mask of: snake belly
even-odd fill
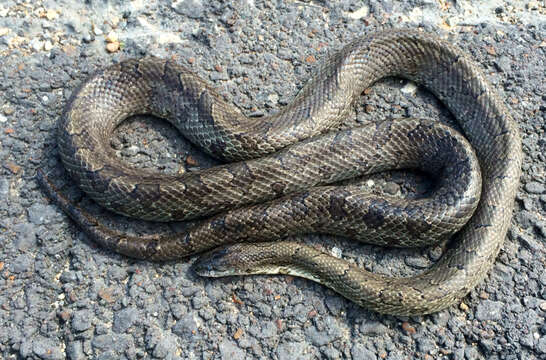
[[[102,206],[117,213],[146,220],[165,221],[205,218],[183,234],[135,236],[112,230],[66,199],[40,171],[37,179],[52,199],[94,240],[106,248],[136,258],[160,261],[177,259],[222,246],[205,255],[193,266],[199,274],[210,276],[255,273],[288,273],[316,280],[361,305],[382,313],[414,315],[439,311],[464,297],[490,270],[506,236],[519,183],[522,155],[519,131],[508,109],[471,59],[444,40],[414,30],[382,31],[353,41],[325,61],[291,104],[272,116],[248,119],[191,71],[171,61],[153,58],[125,61],[104,69],[87,80],[75,91],[65,108],[58,132],[59,153],[67,171],[90,197]],[[168,120],[189,140],[210,155],[231,163],[178,176],[131,168],[116,157],[109,143],[113,130],[128,117],[145,112]],[[354,100],[377,80],[392,76],[409,79],[427,88],[452,112],[465,137],[448,127],[429,120],[403,119],[337,132],[331,132],[350,112]],[[452,236],[447,250],[433,267],[413,277],[397,278],[372,273],[303,244],[284,240],[287,236],[315,232],[343,235],[363,241],[390,246],[423,246]],[[410,168],[426,171],[439,179],[430,198],[413,200],[376,196],[355,185],[334,185],[343,179],[390,170]]]

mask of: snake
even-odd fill
[[[269,116],[248,117],[189,69],[172,60],[150,57],[125,60],[102,69],[83,82],[66,103],[58,128],[58,152],[66,170],[83,191],[97,203],[115,213],[144,220],[164,222],[196,219],[187,231],[138,236],[108,227],[80,206],[67,199],[41,169],[36,178],[46,193],[95,242],[106,249],[134,258],[155,261],[171,261],[201,254],[192,266],[197,274],[210,277],[249,274],[289,274],[317,281],[359,305],[376,312],[397,315],[421,315],[440,311],[460,301],[489,273],[500,250],[510,225],[522,164],[521,140],[516,120],[478,66],[465,52],[435,35],[411,29],[381,31],[359,37],[326,58],[291,103]],[[147,113],[170,122],[186,139],[222,162],[219,166],[176,174],[167,174],[158,170],[134,168],[118,158],[110,143],[113,131],[130,116]],[[344,119],[349,116],[362,92],[386,76],[411,80],[432,93],[451,112],[460,131],[431,119],[390,119],[339,131]],[[366,270],[352,262],[296,239],[298,235],[314,233],[338,235],[364,242],[391,247],[421,247],[441,243],[446,244],[440,258],[426,270],[413,276],[398,277]],[[347,180],[396,169],[407,169],[427,173],[434,182],[430,191],[413,199],[379,193]]]

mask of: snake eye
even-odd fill
[[[194,272],[201,276],[210,277],[215,277],[231,275],[233,274],[233,267],[229,265],[234,262],[230,255],[234,254],[226,247],[216,249],[202,255],[192,266]]]

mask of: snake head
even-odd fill
[[[220,277],[238,275],[261,274],[281,273],[282,266],[279,266],[276,253],[269,250],[267,243],[239,243],[220,247],[203,254],[191,267],[198,275],[206,277]]]

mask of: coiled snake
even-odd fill
[[[152,58],[125,61],[105,69],[84,82],[67,103],[59,128],[59,151],[66,169],[84,191],[99,204],[118,213],[149,220],[165,221],[207,217],[183,234],[136,237],[111,230],[63,197],[39,170],[38,179],[48,193],[97,243],[111,250],[137,258],[155,260],[176,259],[221,246],[204,255],[193,267],[199,274],[213,276],[253,273],[286,273],[314,279],[363,306],[387,314],[427,314],[444,308],[465,296],[490,270],[507,233],[519,180],[522,155],[518,129],[508,110],[473,62],[459,50],[444,41],[416,30],[384,31],[353,41],[325,62],[292,103],[273,116],[248,119],[193,73],[171,61]],[[109,144],[112,131],[125,119],[139,113],[151,113],[172,123],[185,137],[211,155],[233,163],[176,176],[134,169],[119,161]],[[390,76],[398,76],[417,82],[432,92],[452,112],[468,141],[448,127],[428,120],[406,119],[337,132],[328,132],[348,114],[354,99],[377,80]],[[369,242],[393,246],[421,246],[438,241],[456,233],[440,260],[426,272],[410,278],[395,278],[371,273],[309,246],[282,239],[290,235],[315,232],[338,234]],[[338,181],[357,176],[400,168],[417,168],[439,177],[431,197],[411,200],[376,196],[356,185],[336,186]]]

